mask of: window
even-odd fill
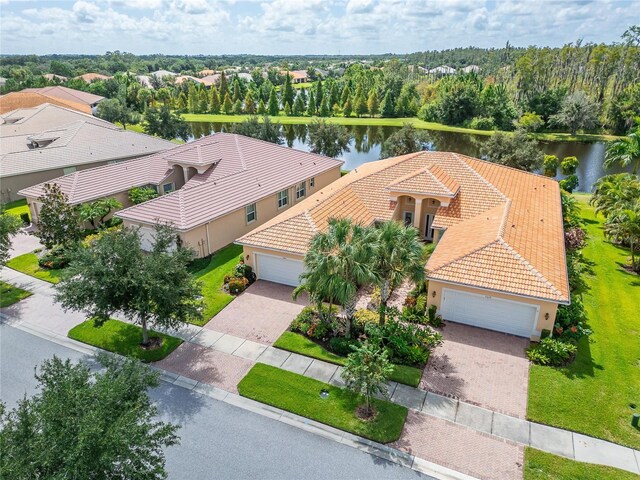
[[[313,177],[309,180],[309,184],[310,188],[313,188],[315,185],[315,177]]]
[[[277,193],[277,200],[278,208],[282,208],[288,205],[288,190],[284,190]]]
[[[76,172],[76,170],[77,170],[75,166],[71,166],[73,167],[68,167],[63,169],[63,174],[66,175]]]
[[[306,193],[306,181],[305,183],[304,181],[297,185],[296,190],[296,200],[298,200],[305,197]]]
[[[255,221],[256,219],[256,204],[254,203],[252,204],[247,206],[246,209],[246,223],[249,224]]]
[[[169,193],[173,191],[174,189],[174,184],[172,183],[168,183],[163,185],[163,192],[165,193]]]

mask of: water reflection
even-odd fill
[[[602,166],[604,159],[605,143],[556,142],[539,142],[544,153],[556,155],[561,159],[567,156],[575,156],[581,161],[576,174],[580,180],[578,191],[589,191],[597,179],[606,174],[625,171],[619,168],[614,168],[605,172]],[[378,160],[380,156],[381,145],[390,135],[399,129],[399,127],[357,125],[346,127],[351,133],[350,150],[339,157],[345,161],[344,169],[351,170],[366,162]],[[456,152],[479,158],[481,145],[489,137],[462,133],[435,131],[425,131],[426,140],[425,149]],[[292,124],[282,126],[285,143],[288,147],[308,152],[309,148],[307,143],[308,129],[306,124]],[[192,122],[191,127],[194,139],[216,132],[229,132],[233,124],[223,123]]]

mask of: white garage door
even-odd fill
[[[489,296],[474,294],[447,289],[443,289],[441,311],[443,319],[529,338],[533,334],[538,312],[538,307],[529,304],[501,299]]]
[[[302,260],[292,260],[287,258],[261,254],[256,254],[256,260],[257,270],[256,272],[257,278],[291,286],[295,286],[299,285],[300,281],[299,277],[304,271]]]

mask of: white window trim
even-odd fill
[[[252,204],[246,206],[245,209],[245,218],[246,224],[250,224],[255,222],[257,219],[257,207],[256,203],[252,203]],[[248,219],[250,213],[254,214],[253,215],[253,219],[251,220]],[[250,207],[253,207],[253,211],[251,212],[249,210]]]
[[[289,189],[285,189],[276,193],[277,201],[277,206],[278,210],[285,208],[289,205],[288,197],[289,193]],[[286,200],[281,206],[281,202],[283,198]],[[282,198],[280,194],[285,194]]]
[[[305,198],[306,196],[306,181],[303,181],[296,185],[296,200],[298,201]],[[302,192],[302,195],[299,194]]]

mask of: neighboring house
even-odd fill
[[[111,79],[113,77],[93,72],[89,72],[91,73],[86,73],[82,75],[75,77],[76,79],[80,79],[86,82],[87,83],[91,83],[95,81]]]
[[[207,69],[206,69],[199,71],[197,74],[202,77],[215,74],[216,73],[215,70]]]
[[[177,75],[176,73],[165,70],[157,70],[159,71],[152,72],[148,75],[150,76],[154,76],[160,79],[164,79],[166,77],[176,77]]]
[[[479,66],[475,65],[469,65],[459,70],[464,73],[469,73],[473,72],[476,73],[480,72],[481,68]]]
[[[0,198],[2,202],[14,201],[21,196],[26,196],[25,190],[34,193],[27,188],[79,170],[147,155],[173,147],[173,143],[151,136],[121,129],[110,123],[92,116],[50,104],[45,104],[38,107],[18,110],[1,116],[0,133]]]
[[[292,83],[296,84],[300,83],[304,83],[309,81],[308,75],[306,70],[294,70],[288,72],[289,75],[291,78]],[[287,72],[285,70],[281,73],[286,76]]]
[[[428,70],[428,73],[432,74],[443,75],[451,75],[456,73],[456,69],[452,67],[446,66],[441,66]]]
[[[212,86],[213,85],[217,84],[220,78],[220,74],[211,74],[199,79],[200,82],[208,88]]]
[[[148,158],[157,168],[158,175],[152,178],[146,176],[139,180],[131,177],[131,184],[153,183],[163,195],[153,200],[117,212],[116,216],[124,219],[124,224],[141,227],[144,248],[151,248],[155,223],[169,223],[175,227],[183,243],[193,248],[200,258],[211,254],[301,201],[308,196],[339,178],[342,161],[234,134],[217,133]],[[96,177],[118,177],[119,169],[125,170],[123,164],[111,168],[107,174],[107,166],[95,173]]]
[[[50,74],[45,74],[42,76],[46,79],[50,81],[52,81],[56,80],[60,82],[64,82],[68,80],[68,78],[64,76],[48,73]]]
[[[236,74],[233,76],[237,76],[240,79],[249,82],[253,81],[251,74],[243,72],[241,72]]]
[[[0,77],[0,87],[4,87],[6,85],[7,79],[4,77]]]
[[[175,84],[178,85],[186,81],[192,81],[198,83],[202,83],[202,79],[198,78],[188,75],[180,75],[175,78]]]
[[[243,246],[246,260],[259,278],[296,286],[303,269],[303,258],[313,234],[326,229],[328,219],[346,217],[364,225],[393,219],[416,227],[425,241],[434,241],[437,245],[426,266],[428,282],[428,304],[437,306],[445,319],[538,340],[543,329],[552,330],[558,305],[570,303],[559,186],[556,180],[453,153],[420,152],[365,164],[236,241]]]
[[[0,96],[0,115],[6,114],[16,110],[28,109],[40,106],[45,104],[49,104],[70,109],[87,114],[92,114],[92,110],[90,106],[78,102],[58,99],[38,93],[28,92],[20,91],[22,92],[13,92]]]
[[[143,87],[148,88],[152,88],[151,81],[151,77],[147,75],[136,75],[135,77],[137,80]]]

